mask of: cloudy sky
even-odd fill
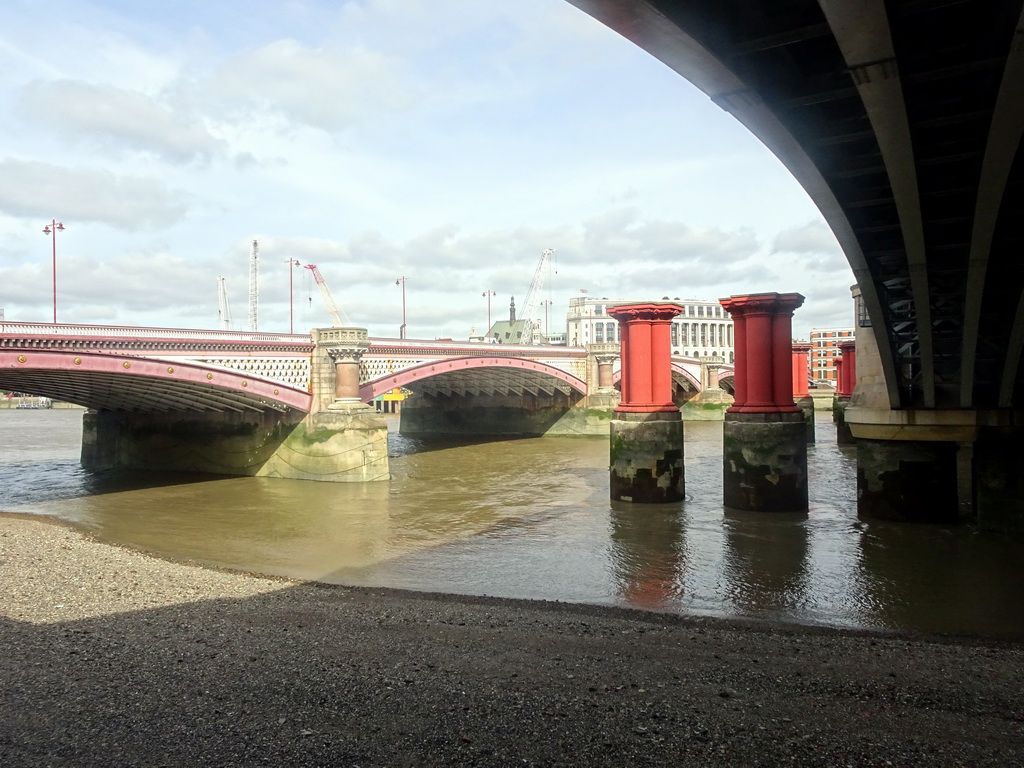
[[[851,271],[818,211],[784,169],[746,130],[678,75],[563,0],[51,0],[3,0],[0,52],[0,301],[8,322],[52,320],[51,239],[40,230],[54,218],[67,228],[57,235],[57,309],[59,322],[218,328],[217,277],[224,276],[235,330],[248,328],[249,243],[260,243],[259,330],[289,330],[289,260],[318,265],[344,314],[375,336],[397,336],[403,312],[398,278],[405,276],[409,336],[465,338],[487,326],[487,290],[493,290],[492,319],[506,317],[510,296],[522,304],[544,248],[555,250],[544,296],[562,328],[568,299],[581,294],[613,298],[718,298],[738,293],[799,291],[808,298],[793,320],[797,336],[814,327],[852,325]],[[293,272],[295,331],[331,324],[307,269]]]

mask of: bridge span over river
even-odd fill
[[[396,387],[414,392],[403,415],[403,432],[514,434],[606,434],[609,415],[617,400],[618,344],[574,348],[367,337],[364,329],[328,328],[304,334],[0,322],[0,388],[86,406],[83,463],[90,467],[135,466],[337,480],[372,480],[386,476],[386,436],[368,404]],[[674,390],[679,403],[731,384],[732,368],[719,359],[674,358],[672,362]]]
[[[58,324],[0,322],[0,388],[111,411],[176,411],[313,410],[315,340],[308,334]],[[393,388],[413,388],[417,393],[456,395],[549,394],[574,391],[584,396],[598,387],[595,379],[601,365],[611,365],[613,380],[618,378],[618,345],[591,345],[587,348],[474,343],[449,340],[417,340],[367,337],[368,344],[358,353],[358,399],[367,404]],[[681,399],[688,399],[706,387],[708,362],[694,357],[673,358],[673,377]],[[717,380],[729,388],[732,366],[723,362],[710,364],[721,371]]]

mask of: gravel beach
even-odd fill
[[[90,540],[74,530],[25,517],[3,516],[0,520],[0,672],[0,766],[576,766],[1013,766],[1024,765],[1024,645],[981,640],[860,633],[735,623],[575,605],[323,586],[228,573],[167,561]]]

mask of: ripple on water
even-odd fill
[[[480,442],[390,437],[392,481],[366,484],[335,484],[256,478],[84,471],[79,466],[81,411],[0,411],[0,509],[58,517],[111,541],[178,558],[252,571],[340,583],[628,606],[675,612],[852,627],[896,628],[1024,637],[1024,571],[1019,554],[1024,537],[985,535],[967,527],[949,528],[859,521],[855,512],[855,452],[835,444],[833,424],[819,420],[816,443],[809,448],[810,507],[803,515],[749,515],[722,510],[721,423],[688,423],[685,428],[686,500],[669,505],[635,505],[608,501],[608,441],[600,439],[544,438]]]

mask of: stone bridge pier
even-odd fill
[[[386,423],[359,399],[358,364],[369,344],[365,328],[332,328],[315,330],[311,378],[312,401],[309,414],[290,407],[267,405],[261,409],[188,411],[140,411],[88,410],[83,419],[82,465],[90,469],[125,468],[184,471],[340,482],[363,482],[389,479]]]
[[[802,304],[804,297],[799,294],[763,293],[724,299],[720,302],[733,317],[736,344],[735,403],[727,410],[723,430],[723,497],[725,508],[742,511],[806,511],[808,507],[807,438],[804,414],[794,401],[791,319],[794,310]]]
[[[671,320],[684,309],[676,304],[647,303],[609,307],[608,314],[620,322],[622,357],[621,402],[615,409],[610,436],[610,496],[614,500],[642,503],[663,503],[683,500],[685,484],[683,462],[684,453],[682,416],[672,397],[672,379],[670,333]]]

